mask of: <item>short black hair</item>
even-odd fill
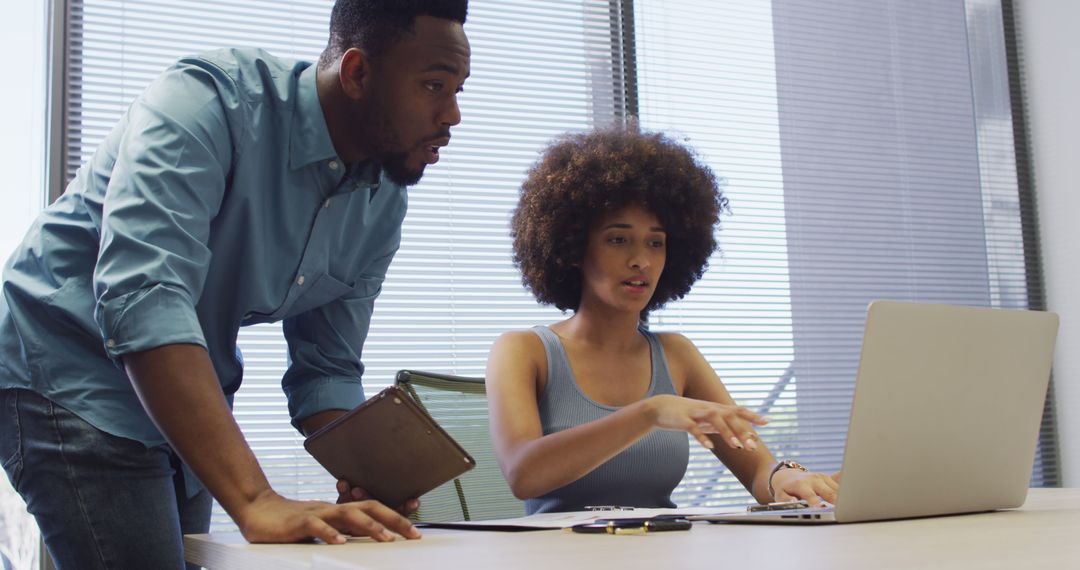
[[[708,259],[718,246],[714,236],[720,213],[729,205],[712,170],[688,147],[660,133],[643,132],[634,125],[567,135],[553,142],[527,174],[511,224],[514,263],[522,273],[522,281],[540,303],[577,311],[582,291],[580,267],[585,255],[590,228],[597,218],[632,205],[640,206],[656,215],[666,232],[667,259],[653,295],[641,316],[687,294],[708,267]]]
[[[361,48],[370,57],[377,57],[407,34],[413,33],[415,20],[418,16],[425,15],[465,24],[468,0],[336,0],[331,14],[328,44],[319,61],[319,67],[326,67],[347,50],[353,47]]]

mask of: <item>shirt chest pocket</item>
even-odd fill
[[[307,279],[304,283],[297,284],[301,289],[292,304],[279,315],[274,315],[278,318],[284,318],[297,315],[333,301],[351,292],[354,287],[339,280],[328,274],[322,274]]]

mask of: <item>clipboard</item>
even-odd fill
[[[397,508],[410,498],[418,497],[474,468],[475,461],[421,406],[399,387],[390,386],[305,439],[304,447],[332,476],[364,489],[373,498],[392,508]]]

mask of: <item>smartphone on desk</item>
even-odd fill
[[[765,512],[808,508],[810,504],[805,500],[790,500],[792,501],[776,502],[765,504],[753,504],[747,506],[747,512]]]
[[[660,515],[655,517],[635,518],[601,519],[592,522],[572,526],[571,531],[578,533],[634,534],[642,534],[652,532],[683,530],[691,530],[692,522],[683,516],[677,515]]]

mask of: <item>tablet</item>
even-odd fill
[[[472,469],[476,462],[421,406],[399,387],[392,385],[308,437],[303,444],[306,450],[334,477],[366,490],[370,496],[393,508],[399,508],[407,499],[418,497]]]

